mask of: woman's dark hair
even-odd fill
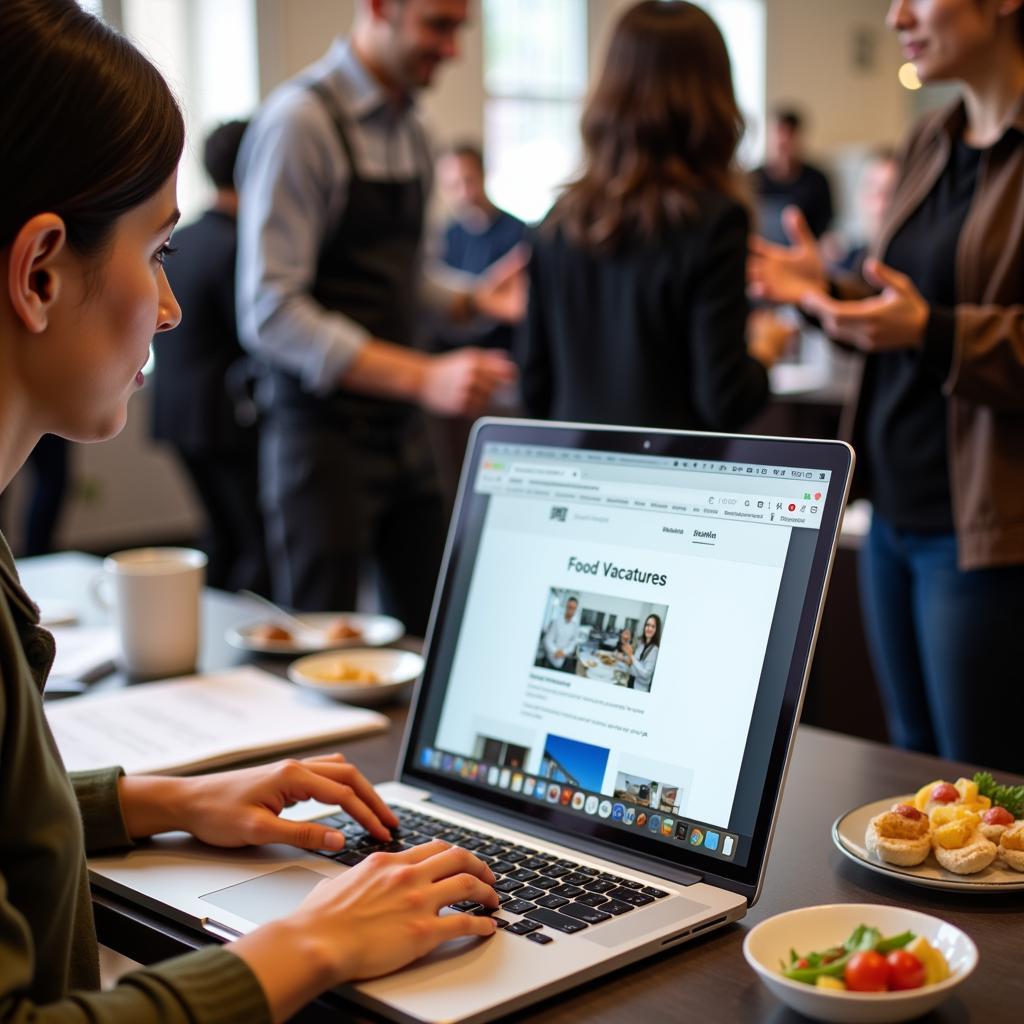
[[[614,31],[604,68],[585,106],[581,126],[584,153],[582,174],[561,195],[548,221],[561,227],[572,241],[591,248],[613,248],[630,239],[652,240],[665,228],[697,213],[699,191],[719,192],[745,202],[745,187],[733,160],[744,126],[734,94],[728,53],[717,25],[701,8],[681,0],[643,0],[624,14]]]
[[[117,218],[153,196],[177,167],[184,144],[184,124],[179,108],[161,75],[131,43],[81,8],[75,0],[1,0],[0,9],[0,159],[5,184],[0,199],[0,250],[10,245],[22,226],[35,215],[52,211],[65,221],[69,246],[82,256],[96,255],[106,246]]]
[[[641,657],[646,654],[648,648],[660,646],[660,638],[662,626],[660,617],[656,613],[651,613],[645,618],[643,630],[640,632],[643,639],[643,649]],[[653,619],[655,626],[655,632],[653,637],[649,643],[646,638],[646,623]]]

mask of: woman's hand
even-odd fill
[[[930,306],[907,276],[873,259],[868,259],[864,266],[864,278],[880,290],[879,294],[857,301],[836,301],[822,293],[810,292],[801,297],[800,306],[805,312],[817,318],[826,334],[833,338],[849,343],[866,352],[879,352],[919,348],[922,343],[930,312]]]
[[[784,208],[782,219],[783,228],[791,243],[789,247],[778,245],[756,236],[750,239],[747,271],[748,277],[748,290],[750,297],[778,304],[798,304],[804,295],[810,291],[827,292],[828,282],[825,262],[818,244],[801,211],[795,205]]]
[[[798,336],[798,332],[792,323],[769,309],[755,309],[748,318],[748,335],[747,344],[748,352],[767,369],[773,366],[793,344]]]
[[[365,777],[339,753],[202,776],[183,778],[126,777],[121,780],[122,809],[131,835],[138,837],[175,829],[187,831],[210,845],[229,847],[283,842],[304,849],[342,849],[345,836],[318,823],[286,821],[278,816],[285,807],[309,799],[340,806],[382,842],[390,838],[389,829],[399,826],[396,818]]]
[[[449,939],[492,936],[497,927],[489,917],[463,913],[438,914],[450,904],[468,899],[495,910],[499,901],[492,886],[496,878],[487,866],[468,852],[437,840],[397,854],[374,853],[356,867],[319,883],[292,915],[252,932],[226,947],[247,962],[261,984],[275,1021],[285,1020],[322,990],[342,983],[389,973],[425,955]]]
[[[319,932],[336,954],[340,981],[367,978],[393,971],[430,951],[444,940],[471,935],[488,936],[496,930],[492,920],[467,914],[439,915],[441,908],[467,899],[497,910],[499,897],[492,887],[496,877],[487,865],[467,851],[437,840],[397,854],[373,854],[351,871],[318,884],[300,906],[295,916],[306,919],[305,929]]]

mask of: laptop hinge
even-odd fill
[[[705,880],[698,872],[661,863],[608,843],[577,835],[568,835],[531,819],[525,822],[522,818],[505,813],[489,805],[431,790],[430,801],[437,804],[520,832],[524,832],[568,848],[682,885],[691,885]]]

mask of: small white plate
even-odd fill
[[[258,627],[274,622],[272,615],[227,629],[226,640],[231,646],[256,653],[281,654],[301,654],[345,648],[384,646],[395,642],[405,634],[405,627],[397,618],[376,614],[322,612],[324,613],[303,613],[298,617],[313,627],[310,633],[293,633],[291,640],[264,640],[253,634]],[[360,631],[360,635],[346,640],[325,641],[319,632],[340,620]]]
[[[939,1005],[975,970],[979,956],[973,941],[960,929],[936,917],[897,906],[866,904],[834,904],[797,909],[771,917],[749,931],[743,943],[744,957],[772,993],[786,1005],[812,1019],[850,1024],[881,1024],[914,1019]],[[925,938],[942,952],[950,968],[950,977],[941,982],[908,991],[876,993],[831,991],[788,979],[780,973],[780,962],[788,962],[791,948],[799,954],[841,944],[859,924],[878,928],[885,937],[909,930]]]
[[[345,649],[311,655],[293,662],[288,669],[288,677],[296,684],[348,703],[367,705],[375,705],[394,700],[405,695],[422,672],[424,664],[423,658],[414,652],[390,649]],[[370,671],[378,677],[378,682],[338,681],[327,678],[340,666]]]
[[[959,875],[942,868],[931,853],[922,864],[912,867],[905,867],[889,864],[868,852],[865,845],[866,829],[871,818],[891,808],[894,803],[913,803],[913,795],[905,795],[881,800],[855,808],[838,818],[832,828],[833,842],[843,854],[870,870],[916,885],[928,888],[976,893],[1024,891],[1024,874],[1007,867],[998,859],[989,867],[973,875]]]
[[[79,619],[78,609],[73,605],[57,599],[42,598],[37,602],[40,612],[40,625],[47,628],[59,626],[69,626],[76,625]]]

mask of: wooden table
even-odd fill
[[[871,902],[900,905],[936,914],[964,929],[979,946],[980,967],[957,994],[924,1021],[947,1024],[975,1021],[993,1024],[1021,1020],[1024,958],[1024,893],[983,896],[939,892],[906,885],[871,873],[846,859],[833,846],[829,832],[834,818],[851,807],[892,794],[907,793],[933,778],[973,774],[974,767],[913,754],[807,726],[801,726],[761,900],[741,923],[524,1011],[509,1020],[537,1022],[583,1021],[612,1024],[637,1021],[766,1022],[784,1024],[806,1020],[783,1007],[766,991],[743,960],[740,946],[748,928],[769,916],[795,907],[838,902]],[[97,892],[94,899],[100,941],[134,959],[149,962],[208,943],[209,937]],[[21,566],[24,581],[36,595],[77,602],[84,593],[84,582],[99,563],[84,556],[64,555],[25,561]],[[203,668],[223,667],[247,658],[223,644],[224,629],[251,613],[251,605],[238,597],[209,591],[204,606]],[[344,750],[374,782],[393,777],[406,708],[390,708],[391,732],[348,742]],[[367,1019],[366,1014],[330,993],[301,1014],[302,1021]],[[283,669],[284,663],[259,660],[261,666]]]

